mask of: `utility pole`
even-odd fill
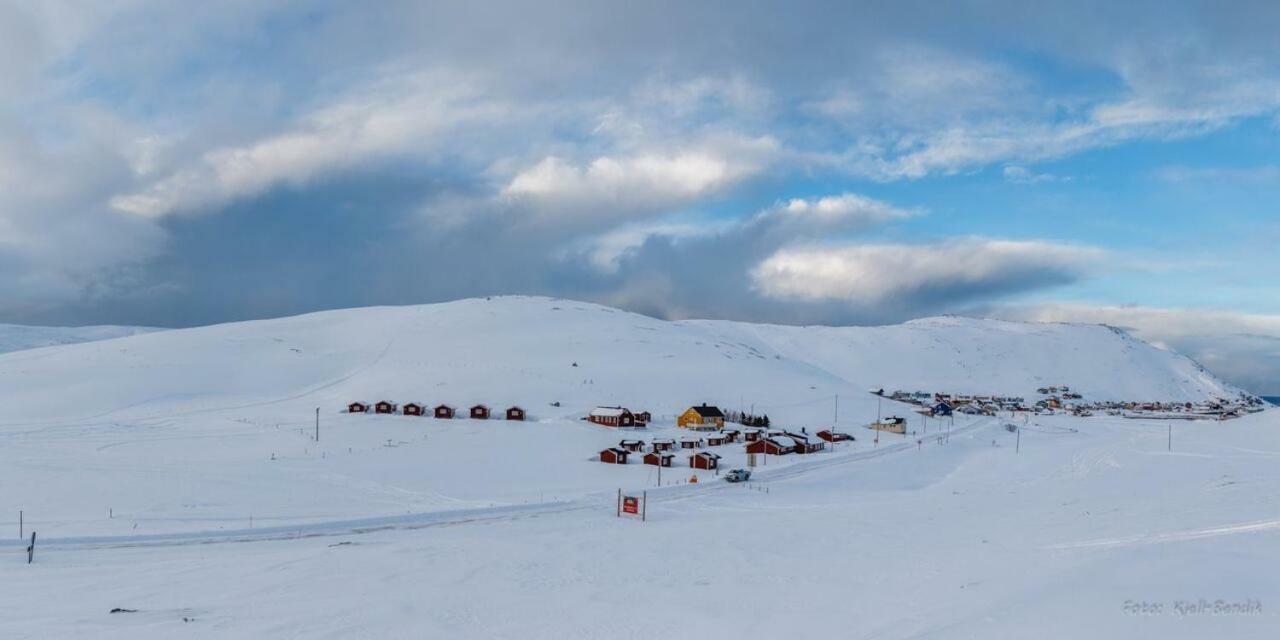
[[[320,416],[320,409],[318,406],[315,410],[315,441],[318,443],[320,440],[320,426],[319,422]]]
[[[1172,421],[1169,421],[1168,426],[1168,443],[1167,450],[1171,452],[1172,436]]]
[[[1016,444],[1015,453],[1020,453],[1020,436],[1022,429],[1019,427],[1016,431]]]

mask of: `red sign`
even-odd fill
[[[623,498],[622,511],[628,514],[639,514],[639,499],[635,497],[627,496]]]

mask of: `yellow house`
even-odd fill
[[[723,428],[725,417],[719,408],[703,403],[699,406],[691,407],[677,417],[677,427],[698,430],[714,430]]]

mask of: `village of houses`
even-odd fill
[[[586,423],[619,433],[619,442],[591,454],[591,459],[610,465],[642,464],[662,468],[682,467],[719,473],[726,447],[740,446],[749,468],[768,463],[769,456],[807,455],[825,452],[832,444],[857,442],[856,436],[832,426],[782,426],[770,424],[768,416],[726,409],[700,402],[674,415],[675,438],[668,428],[671,424],[655,425],[652,412],[619,406],[597,406],[580,417]],[[1039,388],[1034,402],[1023,397],[898,390],[886,393],[883,389],[871,390],[872,395],[901,405],[906,414],[915,414],[918,418],[879,415],[861,425],[873,445],[878,445],[881,433],[906,437],[928,432],[927,419],[953,419],[956,414],[967,416],[1069,415],[1083,418],[1098,414],[1150,419],[1224,420],[1263,410],[1261,400],[1248,396],[1232,399],[1215,399],[1201,403],[1116,402],[1089,401],[1066,385]],[[498,409],[480,403],[463,410],[449,404],[404,403],[383,400],[376,402],[351,402],[346,413],[396,415],[414,418],[523,421],[531,419],[524,406],[513,405]],[[640,435],[654,430],[652,438]]]

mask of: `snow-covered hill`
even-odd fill
[[[121,419],[263,403],[297,404],[334,410],[354,399],[524,405],[545,418],[577,415],[597,404],[620,404],[668,415],[701,401],[768,412],[773,418],[800,421],[827,419],[837,393],[852,411],[873,402],[864,391],[875,388],[1025,395],[1030,399],[1038,386],[1067,384],[1091,399],[1194,400],[1239,392],[1184,357],[1152,347],[1122,332],[1101,326],[1020,323],[947,317],[883,327],[790,327],[718,321],[667,322],[588,303],[529,297],[505,297],[420,306],[356,309],[139,335],[119,340],[0,355],[0,385],[12,401],[0,408],[0,424],[98,416]]]
[[[16,351],[52,346],[73,344],[110,339],[152,332],[158,329],[123,326],[52,327],[0,324],[0,354]]]

